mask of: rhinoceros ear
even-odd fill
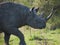
[[[37,8],[39,7],[35,8],[35,11],[38,12],[39,8]]]
[[[39,8],[32,7],[34,8],[31,9],[29,10],[35,13],[38,12]]]

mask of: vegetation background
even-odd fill
[[[21,28],[18,29],[22,32],[23,32],[24,36],[25,36],[25,40],[27,44],[28,45],[60,45],[60,9],[56,9],[56,13],[54,14],[53,15],[49,21],[48,20],[47,25],[45,29],[34,29],[28,26],[24,26]],[[5,2],[9,2],[7,1],[12,2],[14,2],[25,5],[26,6],[30,8],[35,7],[39,7],[39,10],[38,15],[41,11],[45,11],[45,13],[44,17],[48,16],[52,7],[59,5],[60,5],[60,0],[0,0],[0,3]],[[10,45],[18,45],[19,40],[16,36],[12,35],[10,39],[10,43],[9,41]],[[4,38],[3,40],[4,34],[2,33],[0,33],[0,45],[3,45],[4,43]]]

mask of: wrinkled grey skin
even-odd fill
[[[42,17],[37,15],[36,12],[37,14],[38,9],[33,8],[30,10],[31,9],[27,7],[20,4],[10,3],[12,2],[6,2],[8,3],[4,3],[0,4],[0,31],[4,32],[5,35],[4,38],[6,45],[9,45],[9,39],[11,34],[15,35],[16,36],[20,39],[20,41],[19,45],[26,45],[24,38],[24,34],[23,36],[22,32],[19,31],[18,28],[23,26],[26,25],[30,26],[37,29],[41,29],[46,27],[46,21],[49,19],[43,18]],[[51,16],[46,17],[48,18],[49,17],[50,19]],[[42,13],[42,15],[43,15],[43,14]],[[50,13],[50,15],[51,15],[51,14]]]

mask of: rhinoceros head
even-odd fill
[[[29,15],[27,19],[27,25],[31,26],[32,27],[37,29],[41,29],[46,27],[46,23],[51,17],[53,13],[53,8],[51,11],[49,15],[45,18],[43,17],[44,13],[45,12],[41,12],[40,16],[36,14],[38,13],[36,12],[40,9],[39,8],[35,8],[33,7],[30,11]]]

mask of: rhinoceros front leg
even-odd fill
[[[9,33],[5,33],[4,37],[5,43],[4,45],[9,45],[9,41],[10,35]]]
[[[16,36],[20,39],[20,41],[19,45],[26,45],[24,38],[24,37],[23,33],[18,30],[18,28],[12,27],[8,27],[4,28],[8,30],[6,30],[7,33],[12,34]],[[8,45],[10,45],[8,43],[8,40],[7,39],[4,40],[7,40],[7,41],[4,42],[7,42]],[[6,38],[8,36],[4,37]]]

